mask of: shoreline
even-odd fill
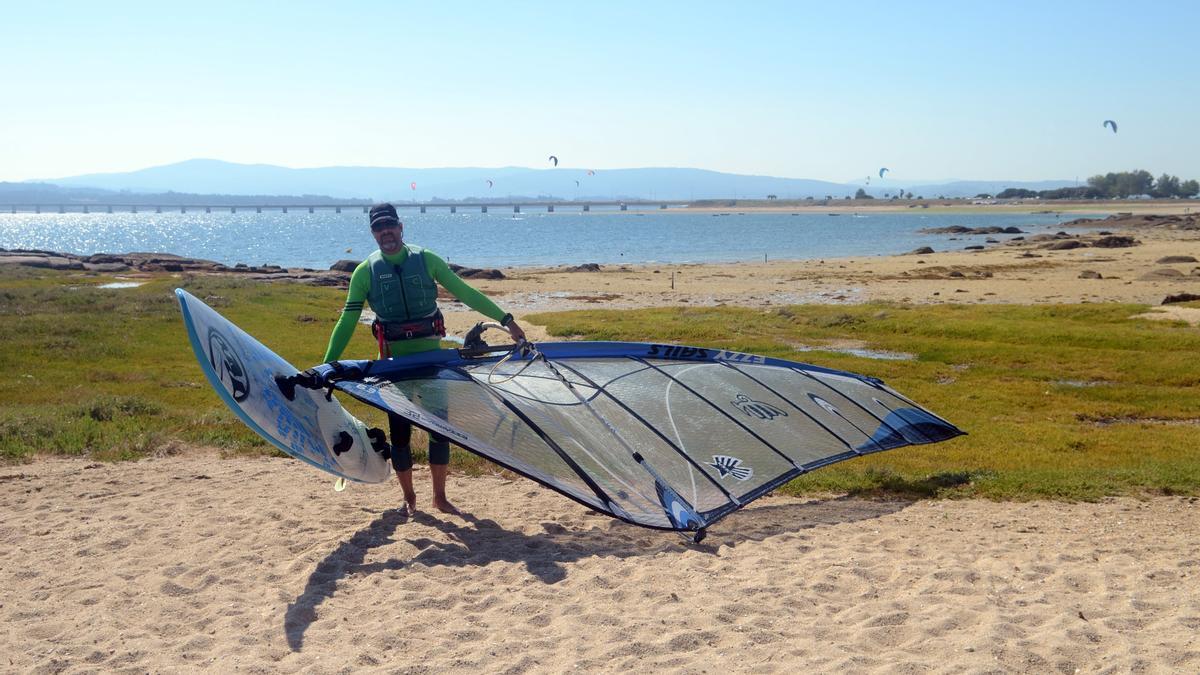
[[[1085,223],[1087,228],[1105,228],[1097,233],[1071,234],[1071,220],[1057,226],[1064,234],[1024,234],[1019,238],[992,243],[979,250],[946,250],[929,253],[760,262],[599,265],[594,271],[576,267],[504,267],[497,270],[459,269],[462,277],[519,318],[530,313],[579,309],[629,309],[670,306],[703,307],[731,305],[762,308],[794,304],[853,304],[870,302],[929,303],[1004,303],[1027,304],[1111,302],[1158,305],[1171,294],[1200,293],[1200,263],[1158,261],[1200,259],[1200,215],[1146,214]],[[163,254],[77,257],[44,252],[34,265],[134,281],[163,274],[234,274],[261,281],[301,283],[346,288],[349,272],[295,269],[268,266],[231,268],[219,264]],[[448,333],[461,336],[479,319],[476,314],[443,294]],[[1113,248],[1096,247],[1103,231],[1132,240],[1135,245]],[[1163,315],[1193,322],[1196,309],[1176,306]],[[0,263],[18,261],[20,254],[0,254]],[[535,325],[530,339],[545,340],[548,336]],[[140,270],[127,269],[131,258],[145,263]]]
[[[980,250],[954,250],[929,253],[764,262],[631,265],[591,272],[570,272],[554,268],[502,268],[506,279],[478,281],[478,288],[527,312],[575,309],[626,309],[671,306],[736,306],[766,308],[794,304],[852,304],[879,302],[924,304],[969,303],[1039,304],[1106,302],[1158,305],[1169,296],[1200,290],[1200,218],[1180,222],[1135,220],[1104,223],[1112,230],[1083,234],[1067,235],[1025,235],[1025,239],[994,244]],[[1198,309],[1174,307],[1163,314],[1192,322]],[[1104,237],[1130,239],[1135,245],[1111,248],[1096,247]]]
[[[169,272],[201,271],[219,273],[275,274],[292,273],[317,273],[352,270],[346,263],[358,264],[358,259],[340,259],[326,269],[300,266],[284,266],[271,262],[256,264],[238,263],[234,264],[162,251],[148,251],[76,253],[34,248],[0,248],[0,263],[12,263],[56,269],[83,269],[100,272],[122,272],[121,266],[141,268],[134,271]],[[1000,228],[983,226],[973,233],[970,228],[922,228],[914,231],[919,234],[953,234],[965,236],[1022,234],[1035,235],[1031,230],[1018,230],[1022,227],[1050,230],[1057,228],[1092,229],[1116,226],[1125,227],[1144,227],[1143,218],[1200,218],[1200,211],[1195,214],[1178,209],[1137,211],[1113,213],[1102,209],[1084,210],[1091,215],[1110,214],[1105,218],[1083,217],[1060,222],[1022,225],[1009,232],[1002,232]],[[617,266],[633,268],[663,266],[725,265],[755,264],[758,254],[753,257],[703,260],[666,261],[656,260],[637,262],[613,261],[606,262],[593,260],[577,264],[544,265],[538,263],[479,267],[461,265],[447,259],[453,269],[473,271],[491,269],[540,272],[556,270],[579,271],[574,269],[597,265],[612,268]],[[836,256],[815,256],[806,258],[780,257],[767,260],[773,263],[802,263],[820,259],[882,258],[906,254],[899,252]],[[864,208],[840,207],[827,209],[853,215],[861,211],[881,213],[907,213],[905,208],[883,206]],[[42,262],[11,260],[19,255],[48,259]],[[1028,215],[1063,214],[1071,211],[1025,211]],[[751,209],[766,212],[786,212],[788,208],[763,207]],[[704,209],[704,211],[728,215],[723,209]],[[981,208],[973,207],[969,211],[980,212]],[[956,241],[959,237],[949,237],[947,241]],[[989,239],[988,244],[1003,243]]]
[[[966,223],[985,228],[990,223],[970,220],[970,216],[1002,219],[1005,227],[1019,227],[1030,233],[1058,227],[1073,227],[1073,220],[1103,220],[1106,213],[1109,218],[1150,213],[1187,215],[1188,206],[1173,204],[1168,207],[1076,203],[1057,205],[1058,209],[1041,209],[1029,206],[959,206],[915,212],[906,207],[889,204],[870,204],[790,207],[752,206],[742,210],[707,208],[689,211],[692,216],[734,216],[729,221],[708,219],[699,226],[705,231],[717,229],[706,237],[721,236],[720,232],[738,229],[737,216],[771,215],[774,229],[791,221],[777,217],[787,214],[804,216],[804,223],[787,228],[787,232],[804,232],[814,225],[818,225],[811,235],[790,235],[787,253],[777,256],[772,254],[769,238],[732,252],[724,247],[686,247],[680,250],[654,249],[655,256],[643,255],[646,260],[630,263],[619,246],[611,249],[608,255],[589,259],[587,250],[573,250],[560,258],[531,259],[512,265],[513,256],[480,256],[478,250],[466,255],[467,263],[454,259],[453,246],[443,252],[448,262],[466,267],[485,268],[537,269],[563,264],[569,265],[598,264],[607,265],[738,264],[760,260],[766,254],[770,259],[795,262],[823,257],[883,256],[899,254],[923,244],[940,248],[947,247],[947,238],[924,222],[926,216],[944,221],[946,225]],[[163,258],[165,264],[190,260],[212,271],[277,273],[282,270],[311,273],[328,271],[346,260],[337,259],[339,247],[326,251],[320,259],[291,255],[292,262],[255,256],[248,265],[238,250],[214,249],[184,253],[174,250],[171,242],[148,245],[135,239],[117,238],[119,248],[96,251],[95,242],[75,242],[72,249],[59,249],[53,245],[53,238],[33,236],[9,241],[0,251],[23,252],[90,262],[137,258],[140,264],[153,257]],[[863,237],[881,237],[891,245],[870,244],[871,251],[863,253],[859,250],[870,238],[859,239],[857,243],[829,245],[841,239],[837,233],[851,225],[825,216],[866,218],[881,214],[900,221],[887,220],[885,231]],[[606,215],[688,215],[688,210],[614,212]],[[522,221],[532,215],[536,221],[554,215],[605,215],[601,214],[542,213],[521,214]],[[879,226],[864,220],[850,229],[870,233]],[[506,222],[509,214],[496,214],[497,222]],[[159,267],[149,271],[181,271],[168,267]],[[805,237],[817,237],[806,243]],[[51,219],[55,214],[42,214]],[[93,214],[102,218],[108,214]]]

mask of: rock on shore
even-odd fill
[[[1106,226],[1112,226],[1122,228],[1161,228],[1181,230],[1200,230],[1200,214],[1189,214],[1171,215],[1118,213],[1101,220],[1090,218],[1077,219],[1061,223],[1062,227],[1094,227],[1101,222]]]
[[[152,272],[182,272],[204,274],[228,274],[243,275],[248,278],[272,281],[286,281],[321,286],[347,287],[351,273],[359,262],[350,260],[338,260],[328,271],[308,268],[284,268],[277,265],[263,265],[253,266],[239,263],[231,267],[214,261],[160,253],[137,252],[120,254],[101,253],[86,256],[34,249],[0,250],[0,265],[9,264],[56,270],[75,270],[105,273]],[[505,276],[499,270],[468,268],[451,264],[451,269],[461,277],[469,279],[501,279]]]

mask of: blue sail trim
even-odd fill
[[[962,435],[962,431],[926,411],[912,408],[899,408],[889,413],[883,423],[872,435],[869,441],[859,446],[859,450],[865,452],[892,449],[906,446],[939,442]]]
[[[874,387],[882,383],[878,378],[788,360],[717,349],[646,343],[596,341],[592,342],[550,342],[537,344],[537,351],[550,360],[630,357],[690,362],[702,362],[774,366],[788,368],[800,368],[809,373],[836,375],[855,379]],[[499,352],[494,356],[480,358],[461,355],[460,349],[441,349],[402,357],[379,360],[373,363],[371,375],[392,379],[395,374],[407,371],[419,366],[442,366],[453,367],[499,360],[505,353]],[[345,360],[344,364],[366,365],[367,360]],[[521,362],[530,356],[513,355],[511,362]],[[327,363],[316,367],[327,372],[332,369]]]
[[[663,507],[667,517],[674,529],[686,531],[697,530],[704,526],[704,521],[673,489],[656,479],[654,483],[659,500]]]

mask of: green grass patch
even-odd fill
[[[346,296],[343,290],[288,284],[271,284],[229,277],[159,277],[137,288],[98,289],[111,276],[0,266],[0,360],[0,462],[21,462],[37,455],[85,455],[104,460],[119,460],[173,453],[187,446],[214,447],[229,455],[281,454],[242,423],[215,395],[192,354],[173,289],[181,286],[215,308],[288,361],[302,368],[320,362]],[[456,469],[475,475],[499,470],[493,464],[457,448],[452,453]],[[345,407],[369,425],[386,428],[386,417],[380,411],[343,396]],[[370,358],[376,347],[366,327],[358,330],[346,352],[347,358]],[[425,462],[427,439],[423,431],[414,430],[415,460]]]
[[[345,294],[335,289],[269,284],[223,277],[158,277],[137,288],[101,289],[97,286],[113,279],[105,275],[53,272],[6,266],[0,269],[0,384],[0,458],[18,460],[39,454],[93,455],[103,458],[133,458],[171,450],[177,444],[213,446],[234,454],[275,452],[272,448],[237,419],[214,394],[195,361],[172,289],[180,285],[217,308],[288,360],[300,364],[319,363]],[[368,333],[360,330],[348,353],[367,356],[372,346]]]
[[[763,310],[730,307],[566,312],[524,317],[560,336],[712,346],[796,360],[875,376],[971,433],[948,443],[885,452],[820,469],[785,486],[788,493],[846,493],[870,496],[1094,499],[1116,494],[1200,494],[1200,454],[1194,451],[1200,420],[1200,371],[1192,363],[1200,348],[1200,331],[1180,323],[1132,319],[1144,306],[1109,304],[1058,306],[953,305],[917,306],[875,304],[855,306],[800,306]],[[4,267],[0,278],[0,461],[19,462],[40,454],[85,455],[107,460],[134,459],[204,445],[231,455],[276,453],[229,411],[211,389],[194,358],[172,290],[182,285],[300,368],[319,362],[345,297],[342,290],[248,281],[232,277],[157,277],[137,289],[98,289],[111,276]],[[822,348],[848,341],[873,349],[912,354],[913,360],[876,360]],[[456,470],[479,475],[499,471],[495,465],[456,448],[452,459]],[[384,414],[343,396],[345,406],[370,425],[386,427]],[[375,348],[368,331],[358,330],[346,357],[368,358]],[[417,430],[413,439],[417,462],[424,462],[425,435]],[[799,353],[801,344],[818,350]]]

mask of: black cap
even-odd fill
[[[390,203],[385,202],[372,206],[369,212],[369,219],[370,225],[373,229],[377,224],[382,225],[394,225],[400,223],[395,207]]]

